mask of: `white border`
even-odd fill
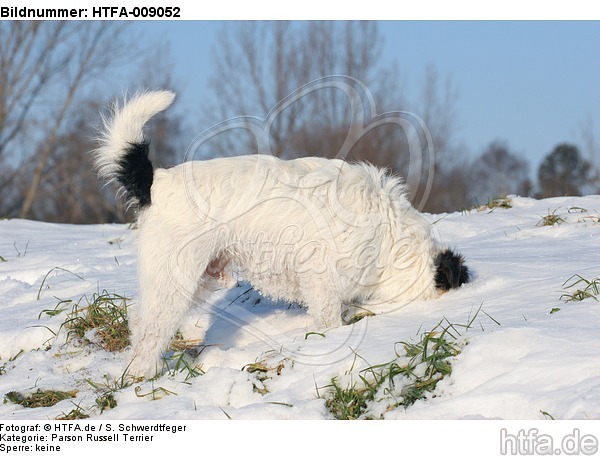
[[[477,0],[426,0],[401,2],[397,0],[354,0],[338,1],[316,0],[303,0],[299,2],[289,2],[278,0],[242,0],[195,2],[180,0],[124,0],[108,3],[104,0],[94,1],[33,0],[29,1],[18,0],[13,2],[8,0],[2,6],[15,7],[44,8],[140,7],[145,6],[177,6],[181,8],[181,20],[315,20],[319,19],[334,20],[585,20],[600,19],[600,8],[594,7],[594,2],[579,0],[564,1],[530,2],[519,0],[507,0],[503,2],[493,2]]]

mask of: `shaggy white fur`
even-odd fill
[[[428,224],[409,202],[399,179],[374,166],[313,157],[284,161],[264,154],[188,162],[170,169],[157,169],[150,173],[151,186],[147,200],[139,209],[138,223],[140,299],[139,314],[132,324],[133,357],[130,369],[134,375],[152,377],[161,368],[160,356],[192,304],[206,301],[212,290],[242,278],[269,297],[303,303],[319,326],[341,325],[341,305],[356,302],[363,306],[385,303],[407,303],[417,299],[430,299],[439,293],[436,284],[436,258],[441,251],[432,238]],[[139,204],[143,199],[139,195],[140,178],[131,178],[141,168],[151,168],[142,129],[148,119],[171,104],[175,95],[170,92],[146,92],[135,96],[122,107],[114,106],[112,118],[106,119],[100,147],[94,154],[100,177],[119,181],[130,200]]]

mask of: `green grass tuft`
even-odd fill
[[[128,298],[104,291],[102,293],[94,294],[91,300],[84,296],[80,301],[73,305],[71,311],[62,325],[67,331],[67,340],[75,338],[86,344],[95,342],[110,352],[121,351],[129,345],[130,330],[128,325],[127,306]],[[85,301],[83,306],[81,300]]]
[[[552,212],[548,211],[548,215],[544,216],[542,216],[540,221],[535,225],[537,226],[554,226],[558,225],[562,223],[566,223],[565,219],[555,214],[558,209],[553,210]]]
[[[100,411],[101,415],[105,411],[115,408],[118,404],[114,394],[132,385],[135,380],[132,376],[127,374],[127,369],[120,377],[112,381],[110,381],[105,375],[105,381],[101,384],[95,382],[86,378],[86,382],[96,390],[97,396],[95,400],[96,406]]]
[[[116,408],[118,404],[113,392],[109,391],[105,391],[97,396],[95,400],[95,403],[99,410],[101,414],[105,411],[110,410]]]
[[[75,408],[68,413],[63,413],[54,419],[58,420],[73,420],[86,419],[90,417],[90,415],[86,414],[82,408],[78,405],[75,404]]]
[[[568,302],[576,302],[591,298],[598,301],[597,295],[600,295],[600,278],[587,279],[577,274],[575,274],[568,279],[563,284],[563,289],[566,290],[577,286],[581,287],[570,293],[568,292],[563,293],[559,299]]]
[[[242,370],[252,374],[253,391],[263,395],[269,393],[267,382],[277,376],[281,375],[284,368],[287,366],[293,367],[293,362],[288,358],[280,357],[277,352],[270,352],[264,357],[242,367]]]
[[[359,374],[360,384],[355,383],[342,388],[337,378],[333,378],[329,387],[333,390],[326,400],[325,406],[334,417],[339,420],[352,420],[361,418],[365,413],[370,402],[373,401],[379,385],[373,384],[363,376]]]
[[[512,201],[509,197],[500,196],[491,200],[485,205],[479,207],[477,211],[481,211],[489,209],[493,210],[497,208],[505,209],[509,209],[513,207],[512,205]]]
[[[433,397],[433,392],[440,381],[452,373],[451,360],[460,354],[461,348],[466,342],[459,340],[462,329],[469,330],[481,311],[499,326],[499,323],[482,310],[481,306],[467,324],[453,324],[444,319],[431,330],[422,334],[417,342],[402,341],[396,343],[395,352],[396,358],[391,361],[365,368],[354,374],[354,363],[343,378],[334,377],[329,385],[325,386],[328,390],[325,406],[336,419],[381,419],[384,413],[400,406],[407,408],[417,401]],[[402,348],[400,353],[396,350],[396,346]]]
[[[164,368],[170,376],[174,376],[179,373],[186,373],[185,381],[200,376],[204,373],[200,364],[194,364],[194,360],[210,345],[203,344],[201,339],[184,339],[179,330],[175,337],[171,342],[170,347],[171,352],[163,358]]]
[[[186,351],[172,353],[170,356],[163,357],[163,361],[164,365],[169,375],[174,376],[178,373],[185,373],[185,377],[184,381],[188,381],[189,379],[197,377],[203,374],[202,366],[194,364],[194,356],[190,356]]]
[[[74,398],[78,392],[76,391],[43,390],[39,389],[37,391],[27,396],[15,391],[11,391],[5,395],[5,402],[9,401],[27,408],[50,407],[64,400]]]
[[[454,325],[443,326],[441,322],[430,331],[424,333],[418,342],[400,342],[396,344],[402,347],[404,353],[396,353],[396,358],[389,362],[368,367],[358,372],[358,380],[343,387],[339,379],[333,378],[329,387],[331,392],[326,401],[326,407],[336,419],[381,418],[381,413],[370,412],[369,407],[374,403],[383,401],[388,404],[384,411],[388,411],[401,405],[407,407],[424,398],[435,389],[438,383],[453,371],[449,360],[460,354],[460,345],[455,334]]]

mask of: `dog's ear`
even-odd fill
[[[435,278],[436,288],[443,291],[447,291],[451,289],[460,287],[464,283],[470,282],[470,273],[468,267],[464,264],[464,260],[463,256],[448,249],[437,254],[435,261],[436,273]]]

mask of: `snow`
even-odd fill
[[[77,390],[77,397],[46,408],[25,408],[10,402],[0,403],[0,419],[47,419],[71,412],[76,404],[93,419],[332,419],[324,404],[332,377],[352,379],[352,374],[367,366],[393,360],[396,342],[412,341],[444,319],[455,324],[465,324],[477,313],[474,323],[461,335],[462,352],[451,360],[453,372],[438,384],[434,395],[407,408],[379,409],[385,419],[544,419],[543,411],[558,419],[600,419],[600,344],[597,337],[600,329],[600,303],[592,298],[570,303],[559,299],[566,291],[562,285],[575,274],[593,280],[599,273],[600,222],[600,195],[575,198],[534,199],[510,197],[513,207],[466,211],[460,213],[428,215],[437,238],[462,252],[475,276],[473,282],[429,302],[416,302],[400,307],[389,305],[374,309],[375,316],[318,334],[305,310],[296,305],[270,301],[248,289],[248,284],[215,293],[216,316],[199,309],[190,314],[180,330],[185,339],[196,339],[200,327],[208,327],[200,355],[194,360],[205,374],[188,379],[184,371],[129,386],[114,393],[118,406],[101,413],[95,402],[99,392],[90,384],[114,384],[125,371],[128,351],[112,353],[96,346],[66,340],[63,324],[67,311],[51,317],[46,311],[66,307],[103,290],[131,298],[133,306],[139,293],[136,278],[135,231],[124,225],[73,226],[20,220],[0,220],[0,275],[0,369],[0,396],[14,390],[26,395],[39,389]],[[555,226],[541,226],[542,217],[554,213],[565,221]],[[272,369],[265,372],[253,372],[245,366],[258,362]]]

